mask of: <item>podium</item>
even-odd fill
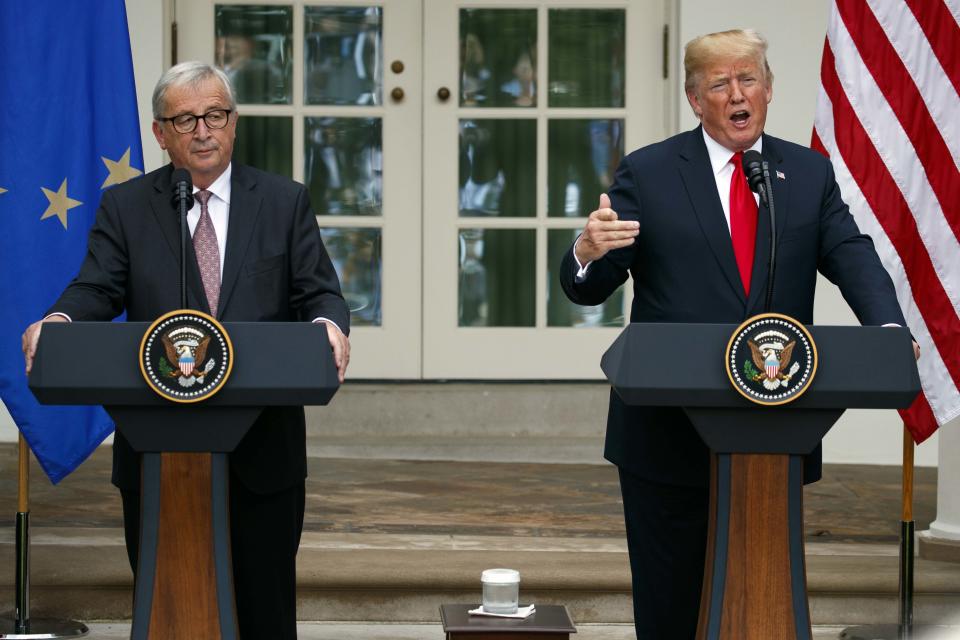
[[[905,328],[808,326],[819,353],[819,370],[806,392],[789,404],[771,407],[751,403],[734,389],[724,369],[726,346],[737,325],[636,323],[628,326],[604,355],[600,367],[625,404],[641,406],[681,406],[711,452],[710,517],[697,640],[813,640],[806,586],[803,532],[802,456],[812,452],[846,408],[908,408],[921,389],[909,332]]]
[[[228,501],[228,453],[234,449],[266,406],[326,405],[339,387],[325,325],[306,323],[223,323],[234,346],[234,366],[230,377],[218,394],[198,404],[179,404],[164,400],[147,386],[137,363],[140,343],[150,323],[75,323],[45,323],[28,385],[42,404],[103,405],[133,449],[142,454],[140,541],[131,639],[167,640],[176,638],[233,639],[238,637],[230,551]]]

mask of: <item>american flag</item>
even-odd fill
[[[923,393],[902,416],[916,443],[922,442],[939,427],[960,414],[960,218],[960,19],[960,0],[835,0],[831,9],[821,69],[821,81],[812,146],[831,158],[842,193],[861,230],[870,235],[896,286],[898,298],[910,328],[921,347],[919,366]]]

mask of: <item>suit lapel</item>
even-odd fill
[[[262,198],[256,189],[256,179],[254,174],[244,166],[235,164],[232,171],[231,186],[231,198],[223,274],[219,302],[218,317],[222,316],[237,282],[240,270],[261,208]]]
[[[689,133],[686,142],[681,151],[680,173],[692,206],[702,230],[725,278],[743,303],[746,297],[735,259],[730,234],[719,197],[701,127]]]
[[[177,268],[176,277],[179,278],[180,238],[179,216],[172,206],[171,202],[172,194],[170,182],[173,166],[168,164],[163,171],[159,172],[154,182],[154,192],[151,198],[151,209],[163,236],[174,258]],[[187,279],[188,301],[194,301],[197,308],[209,314],[209,309],[192,245],[188,238],[187,263]]]
[[[749,298],[746,307],[748,311],[755,308],[758,303],[765,300],[769,270],[770,231],[769,210],[761,203],[758,213],[757,237],[755,243],[755,251]],[[787,174],[782,165],[782,156],[769,136],[764,135],[762,157],[768,164],[772,185],[778,240],[785,226],[789,199],[789,184],[786,179],[778,178],[777,171]]]

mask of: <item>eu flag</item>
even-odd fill
[[[123,0],[5,3],[0,13],[0,266],[0,396],[51,481],[55,484],[81,464],[114,427],[101,407],[51,407],[39,405],[28,388],[20,338],[26,326],[40,318],[76,274],[85,252],[88,231],[94,220],[102,190],[142,173],[143,164],[131,54]],[[91,363],[91,375],[96,375],[96,363]]]

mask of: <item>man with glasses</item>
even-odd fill
[[[238,117],[233,90],[222,70],[196,61],[171,67],[160,79],[153,94],[154,134],[159,144],[170,156],[171,164],[105,191],[79,274],[40,322],[32,324],[23,335],[24,353],[29,373],[42,322],[111,320],[125,310],[130,321],[150,321],[180,306],[178,219],[171,207],[171,176],[176,167],[190,171],[196,203],[187,215],[196,265],[188,269],[188,304],[223,321],[308,321],[325,323],[341,383],[349,360],[349,314],[303,185],[231,161]],[[230,527],[239,630],[241,638],[296,638],[296,592],[295,559],[303,525],[306,469],[305,424],[303,407],[266,408],[230,458]],[[138,456],[119,432],[114,439],[113,483],[121,490],[128,557],[135,572],[139,539],[140,475]]]

